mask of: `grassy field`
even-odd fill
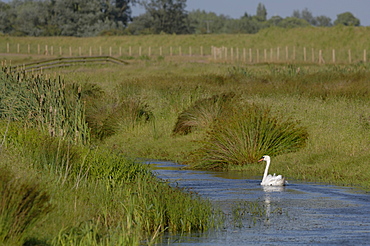
[[[121,69],[114,66],[92,67],[81,67],[70,70],[63,75],[69,81],[95,83],[102,87],[111,97],[117,97],[117,93],[129,97],[137,97],[147,104],[154,117],[151,121],[132,128],[119,127],[116,133],[103,141],[103,146],[116,149],[128,156],[172,160],[182,162],[190,162],[192,152],[199,148],[205,138],[207,129],[200,129],[183,136],[174,136],[172,132],[179,114],[199,100],[223,93],[233,92],[239,95],[241,100],[269,106],[274,113],[300,121],[301,125],[307,128],[309,136],[306,147],[297,152],[278,156],[274,158],[271,172],[282,173],[292,179],[311,181],[320,181],[338,184],[360,186],[364,188],[370,187],[367,177],[369,173],[366,168],[368,164],[370,143],[369,132],[370,117],[369,96],[369,67],[364,64],[349,66],[270,65],[248,66],[235,66],[227,64],[183,63],[160,61],[137,61]],[[249,176],[261,175],[264,167],[255,163],[246,163],[244,167],[230,165],[229,169],[241,169]]]
[[[88,64],[44,71],[49,87],[59,86],[47,93],[40,93],[39,102],[49,97],[51,103],[59,103],[52,100],[61,88],[73,88],[64,96],[68,102],[77,93],[79,101],[71,107],[65,107],[66,111],[77,112],[81,104],[85,106],[86,118],[76,122],[46,118],[37,122],[47,122],[52,128],[43,126],[50,133],[61,132],[53,128],[58,124],[79,124],[85,119],[90,128],[91,141],[88,147],[73,147],[69,144],[43,135],[37,131],[5,121],[1,122],[1,149],[3,190],[8,191],[20,186],[19,193],[29,190],[44,191],[34,195],[47,216],[41,216],[36,227],[28,228],[33,237],[17,239],[26,240],[30,243],[49,243],[53,245],[62,245],[70,241],[80,245],[139,244],[144,238],[151,244],[164,230],[177,231],[205,230],[217,224],[209,203],[195,196],[172,190],[163,182],[157,182],[147,169],[132,161],[133,158],[144,158],[170,160],[188,164],[189,168],[205,168],[199,158],[199,152],[223,123],[225,118],[241,112],[248,106],[257,104],[256,109],[265,109],[278,123],[287,121],[292,122],[304,130],[305,144],[294,150],[277,152],[273,156],[270,172],[282,174],[291,180],[322,182],[369,189],[370,131],[370,66],[366,63],[356,63],[349,65],[320,65],[304,63],[249,64],[222,62],[215,63],[207,59],[187,59],[176,57],[131,57],[125,66],[115,64],[95,65]],[[30,38],[0,37],[0,48],[8,42],[25,44],[31,42],[65,47],[82,43],[101,45],[124,42],[129,45],[202,45],[227,45],[232,42],[257,47],[279,45],[295,45],[347,49],[367,49],[365,39],[369,29],[336,27],[328,29],[314,28],[288,30],[268,29],[256,35],[174,36],[102,37],[81,39],[73,38]],[[244,174],[246,178],[262,176],[264,165],[258,164],[252,157],[252,161],[223,163],[221,171],[236,170]],[[192,128],[185,134],[176,134],[174,130],[180,116],[199,108],[200,114],[192,119]],[[11,93],[24,95],[19,104],[8,102],[6,110],[31,106],[28,86],[9,90],[5,95],[12,100]],[[41,55],[1,54],[1,59],[13,65],[46,58]],[[206,105],[223,95],[230,95],[230,102],[202,111]],[[193,212],[182,214],[179,204],[194,208]],[[16,116],[32,118],[34,110]],[[233,151],[244,154],[243,145],[237,145]],[[55,77],[58,82],[60,76],[66,84],[50,83]],[[53,112],[46,103],[41,112]],[[22,180],[22,184],[9,182],[7,180]],[[67,139],[78,135],[62,135]],[[29,73],[32,78],[40,78],[35,74]],[[114,197],[123,197],[124,203]],[[83,126],[78,125],[79,135]],[[2,232],[4,243],[7,236]],[[47,230],[44,236],[38,233]]]

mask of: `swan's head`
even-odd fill
[[[265,155],[259,159],[258,162],[264,161],[268,162],[266,161],[270,161],[270,156],[266,155]]]

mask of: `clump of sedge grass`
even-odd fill
[[[298,125],[298,122],[278,116],[272,114],[270,109],[266,107],[252,104],[230,109],[229,113],[222,116],[213,124],[202,147],[194,153],[196,164],[197,167],[206,168],[226,168],[230,165],[243,165],[257,161],[258,158],[265,154],[273,156],[298,150],[304,146],[308,136],[306,129]]]
[[[182,112],[178,117],[177,121],[173,130],[173,134],[184,135],[188,134],[195,129],[201,129],[206,127],[210,125],[214,120],[220,116],[224,109],[231,101],[235,97],[235,93],[223,93],[225,94],[211,96],[211,98],[201,99],[195,102],[194,105]]]
[[[91,130],[92,137],[96,139],[102,140],[113,135],[121,128],[132,127],[141,122],[148,122],[153,116],[148,104],[143,101],[140,97],[134,96],[129,97],[120,93],[119,89],[115,92],[111,94],[107,94],[101,90],[97,90],[94,86],[95,92],[85,94],[86,104],[86,120]],[[88,93],[90,90],[87,90]]]
[[[33,180],[21,179],[18,178],[5,167],[0,167],[0,190],[1,194],[0,203],[0,240],[1,244],[7,245],[11,244],[22,245],[24,242],[28,232],[33,228],[36,223],[51,211],[52,207],[49,194],[41,188],[39,184]]]

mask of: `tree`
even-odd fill
[[[316,19],[316,25],[318,26],[325,27],[323,26],[329,27],[327,26],[332,26],[331,20],[332,19],[326,16],[320,15],[322,16],[318,16],[314,19]]]
[[[284,19],[283,18],[279,16],[272,16],[267,22],[268,26],[279,26],[280,22]]]
[[[229,18],[223,15],[217,15],[216,13],[212,12],[207,12],[203,10],[195,10],[190,12],[189,12],[188,16],[190,24],[192,27],[191,29],[195,31],[193,32],[198,34],[215,33],[220,33],[224,31],[225,23],[226,23],[228,19]]]
[[[348,12],[343,12],[345,13],[339,14],[338,13],[337,18],[334,22],[334,25],[338,25],[353,26],[360,26],[360,20],[355,17],[352,13]]]
[[[292,16],[292,17],[305,20],[306,21],[310,24],[314,26],[318,25],[317,24],[317,21],[315,17],[314,19],[312,12],[306,8],[300,12],[299,10],[294,10]]]
[[[132,20],[131,16],[132,12],[131,10],[130,3],[135,5],[136,1],[137,0],[99,0],[103,3],[101,3],[102,7],[102,11],[104,14],[104,19],[107,19],[116,23],[120,23],[121,25],[126,26]]]
[[[9,4],[1,2],[0,3],[0,32],[5,33],[10,33],[14,30],[13,27],[12,22],[13,24],[16,17],[16,15],[15,13]]]
[[[186,0],[151,0],[148,2],[146,1],[141,3],[152,18],[153,20],[152,27],[155,33],[160,33],[162,32],[172,34],[184,34],[191,33],[187,11],[185,11],[186,4]]]
[[[267,20],[267,11],[265,7],[262,3],[259,3],[257,9],[256,16],[257,20],[262,22]]]
[[[299,18],[293,17],[287,17],[279,22],[278,26],[286,28],[290,28],[301,27],[309,26],[310,24],[305,20]]]

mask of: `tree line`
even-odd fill
[[[268,20],[266,7],[260,3],[254,15],[246,13],[239,18],[231,18],[224,15],[220,15],[202,10],[186,11],[186,0],[63,0],[12,0],[7,3],[0,0],[0,33],[15,36],[75,36],[79,37],[103,35],[130,35],[167,33],[168,34],[195,34],[218,33],[255,33],[264,28],[275,26],[286,28],[312,26],[325,26],[342,25],[359,26],[361,21],[349,12],[338,14],[334,23],[328,16],[314,16],[307,8],[300,11],[296,9],[290,17],[283,18],[279,16],[273,16]],[[132,17],[132,7],[137,4],[145,7],[145,13],[138,16]]]

